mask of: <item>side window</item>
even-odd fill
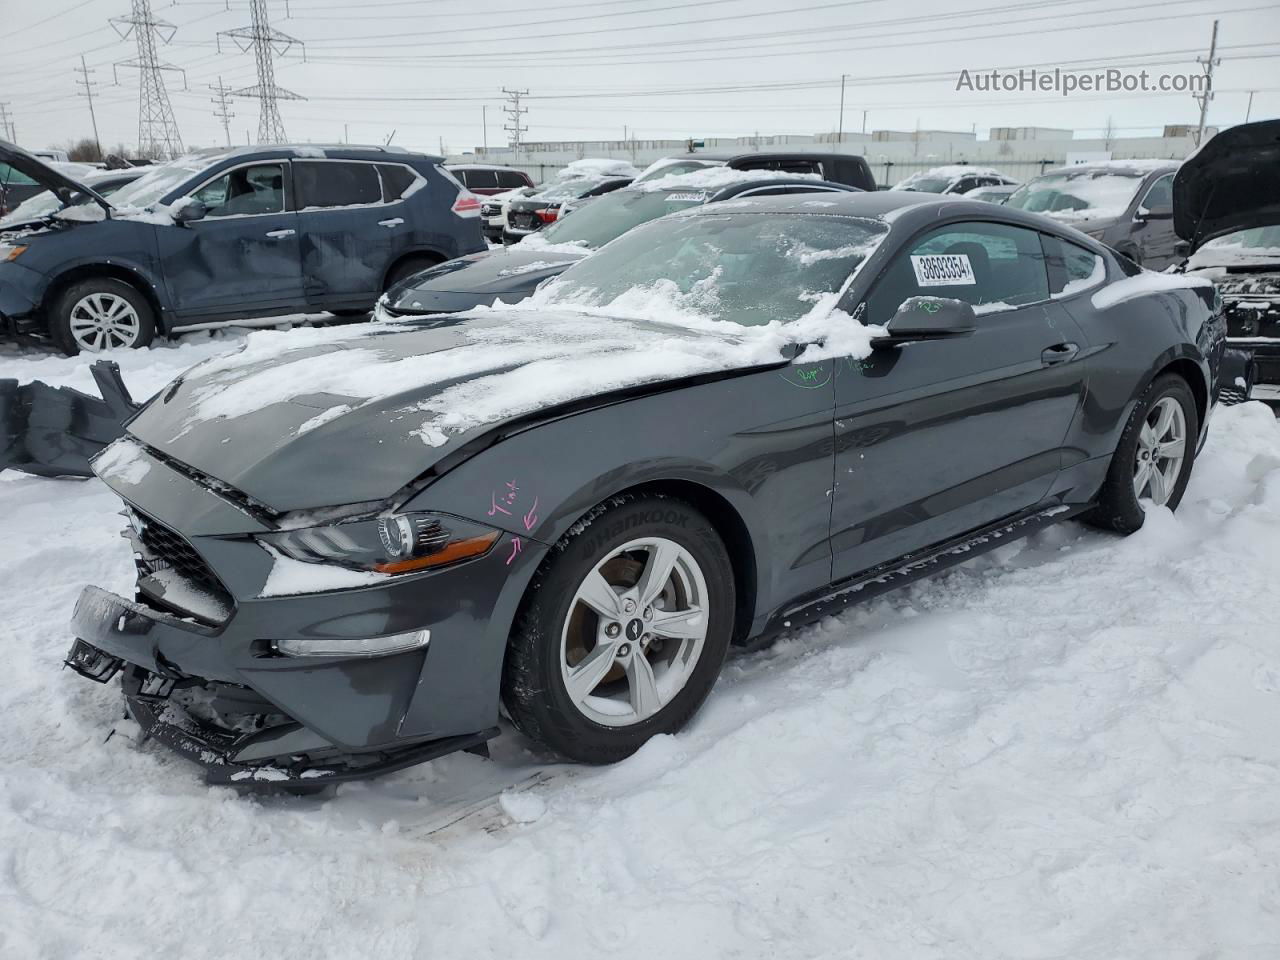
[[[528,185],[527,179],[523,174],[518,171],[510,170],[498,171],[498,186],[508,189],[513,189],[523,187]]]
[[[971,177],[964,177],[948,192],[961,195],[976,187],[978,183],[977,178]]]
[[[417,179],[411,169],[399,164],[379,164],[377,168],[381,176],[384,202],[391,202],[401,199],[409,188]]]
[[[354,161],[294,161],[294,178],[298,210],[373,204],[381,202],[382,190],[377,171],[373,164]]]
[[[204,186],[193,195],[206,205],[206,217],[223,217],[267,214],[284,212],[285,206],[284,173],[282,163],[270,163],[243,167],[233,170]]]
[[[1039,302],[1050,298],[1044,251],[1037,231],[993,222],[964,222],[937,228],[909,243],[891,262],[878,279],[870,297],[868,323],[886,324],[904,300],[914,296],[932,296],[959,299],[974,305],[980,313]],[[963,258],[949,263],[960,267],[934,278],[931,257],[940,255]]]
[[[1140,210],[1155,211],[1168,211],[1172,209],[1172,187],[1174,176],[1171,174],[1157,179],[1148,189],[1139,206]]]
[[[1043,235],[1044,248],[1048,258],[1051,295],[1055,297],[1071,296],[1097,286],[1105,280],[1106,268],[1103,258],[1084,248],[1055,236]]]

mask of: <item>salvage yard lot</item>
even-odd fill
[[[495,761],[460,755],[321,797],[257,799],[203,786],[197,769],[157,745],[139,745],[114,688],[91,685],[58,669],[70,641],[66,619],[87,582],[128,593],[134,577],[116,497],[101,484],[0,474],[6,541],[0,562],[7,607],[0,640],[9,656],[0,707],[0,957],[26,960],[143,954],[186,958],[712,956],[1191,958],[1276,956],[1280,951],[1280,742],[1280,662],[1273,574],[1280,566],[1280,429],[1265,406],[1219,409],[1178,515],[1155,509],[1143,530],[1126,541],[1068,523],[730,661],[708,704],[680,736],[658,738],[612,769],[543,767],[510,730],[495,746]],[[227,330],[155,349],[114,355],[139,398],[199,360],[235,349],[246,334]],[[0,376],[89,387],[89,361],[11,348],[0,355]],[[433,830],[494,784],[524,784],[540,770],[540,781],[443,830]]]

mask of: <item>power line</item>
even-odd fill
[[[230,121],[235,115],[230,108],[230,97],[232,89],[224,85],[220,75],[216,85],[209,85],[210,89],[214,91],[217,96],[209,101],[215,104],[214,115],[219,121],[223,127],[227,147],[231,145],[230,128]]]
[[[77,96],[87,97],[98,160],[102,160],[103,154],[93,102],[93,89],[96,84],[89,77],[95,71],[86,67],[84,54],[80,56],[81,66],[73,71],[81,75],[81,79],[76,81],[77,85],[84,88],[83,92],[78,92]]]
[[[303,44],[298,39],[273,28],[269,25],[266,0],[251,0],[252,25],[218,33],[218,38],[225,36],[234,41],[243,53],[252,49],[255,55],[258,84],[234,91],[235,95],[260,99],[258,138],[259,143],[285,143],[287,139],[278,104],[279,100],[301,100],[305,98],[276,84],[274,73],[274,56],[284,56],[292,46]]]
[[[110,23],[123,40],[133,34],[137,45],[137,58],[113,65],[113,72],[120,66],[138,68],[139,72],[139,117],[138,150],[141,156],[175,158],[183,153],[183,145],[163,78],[163,70],[183,71],[179,68],[159,61],[156,50],[157,37],[167,44],[177,30],[172,23],[156,19],[151,12],[150,0],[132,0],[132,11],[129,17],[110,18]]]

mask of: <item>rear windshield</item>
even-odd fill
[[[1029,181],[1012,194],[1006,202],[1006,206],[1033,212],[1053,214],[1061,219],[1078,219],[1121,216],[1132,201],[1145,176],[1144,172],[1119,169],[1086,170],[1078,172],[1066,172],[1051,174]]]

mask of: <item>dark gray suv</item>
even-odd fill
[[[440,158],[381,147],[262,146],[197,152],[156,167],[107,199],[14,146],[0,141],[0,159],[53,191],[64,204],[36,228],[0,234],[0,322],[10,333],[48,336],[67,353],[148,345],[157,333],[166,335],[188,327],[305,311],[366,313],[385,289],[407,276],[449,259],[484,249],[479,219],[480,201],[442,167]],[[95,202],[76,204],[86,194]]]
[[[1141,266],[1160,271],[1180,259],[1175,249],[1178,240],[1173,227],[1172,186],[1179,163],[1165,160],[1125,160],[1076,165],[1052,170],[1020,186],[1004,204],[1010,207],[1043,214],[1069,225],[1107,245]]]

